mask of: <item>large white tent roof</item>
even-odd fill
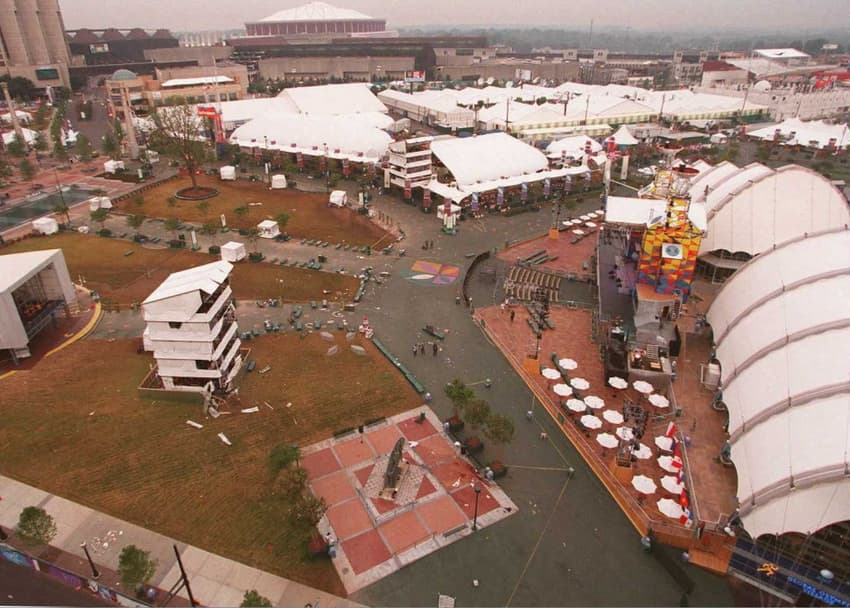
[[[772,141],[778,132],[780,136],[780,143],[807,146],[823,149],[828,147],[830,143],[837,148],[843,148],[850,145],[850,131],[847,124],[828,124],[822,121],[803,121],[796,118],[789,118],[778,124],[749,132],[748,136],[759,139]]]
[[[296,87],[284,89],[277,96],[289,99],[299,113],[308,114],[328,115],[343,114],[355,114],[367,112],[376,112],[387,113],[387,108],[372,92],[366,83],[350,83],[346,84],[334,84],[304,87]]]
[[[230,142],[245,147],[254,147],[291,152],[301,152],[305,154],[317,156],[324,155],[327,148],[328,155],[333,158],[346,158],[360,162],[375,162],[386,153],[391,139],[387,133],[378,128],[342,117],[326,117],[270,113],[248,122],[236,129],[230,136]]]
[[[563,155],[572,158],[580,158],[584,156],[586,147],[589,142],[591,154],[601,151],[603,147],[599,142],[585,135],[577,135],[560,139],[549,144],[546,150],[549,156],[555,158],[559,158]]]
[[[695,180],[691,188],[693,201],[705,203],[708,222],[708,232],[701,242],[700,254],[722,249],[733,253],[742,252],[755,255],[796,237],[850,224],[850,209],[845,198],[828,180],[818,173],[797,165],[790,165],[774,170],[758,163],[753,163],[743,168],[737,168],[730,164],[722,163]]]
[[[639,142],[632,134],[626,126],[622,125],[612,136],[617,146],[629,146],[638,144]]]
[[[732,456],[738,472],[738,498],[745,527],[755,537],[764,533],[813,532],[823,526],[850,518],[849,484],[845,472],[850,463],[850,307],[850,231],[844,227],[797,238],[766,252],[744,265],[724,286],[708,311],[723,372],[723,399],[729,410]]]
[[[231,263],[224,261],[217,261],[170,274],[144,301],[143,305],[160,300],[196,291],[212,294],[227,278],[233,267]]]
[[[548,168],[548,161],[541,151],[504,133],[493,133],[466,138],[455,138],[439,139],[432,142],[431,147],[432,152],[450,171],[459,185],[470,185],[480,182],[494,181],[503,178],[535,173]]]
[[[260,20],[260,22],[279,22],[302,21],[357,20],[372,20],[372,17],[351,9],[347,9],[339,8],[323,2],[312,2],[301,6],[289,9],[279,11]]]

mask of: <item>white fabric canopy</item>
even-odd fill
[[[605,403],[603,399],[595,395],[591,395],[584,398],[585,403],[590,407],[594,409],[600,409],[604,407]]]
[[[678,519],[682,517],[683,513],[681,505],[677,502],[668,498],[657,500],[657,509],[664,515],[673,519]]]
[[[300,152],[307,155],[318,156],[328,155],[332,158],[345,158],[358,162],[376,162],[387,152],[391,137],[382,130],[356,122],[337,117],[317,117],[288,114],[272,113],[250,121],[236,129],[230,136],[230,142],[244,147],[277,150],[293,153]]]
[[[668,399],[664,396],[656,393],[649,396],[648,401],[654,406],[660,408],[667,408],[670,404]]]
[[[634,435],[634,431],[629,427],[618,427],[615,432],[616,435],[622,439],[627,441],[633,439]]]
[[[828,148],[831,141],[833,146],[837,148],[843,148],[850,144],[850,131],[847,124],[828,124],[821,120],[808,122],[795,118],[789,118],[778,124],[746,133],[751,138],[773,141],[779,133],[778,143],[793,145],[797,144],[821,149]]]
[[[573,394],[573,389],[567,384],[560,383],[553,386],[553,391],[558,395],[563,397],[567,397]]]
[[[654,390],[653,386],[648,382],[641,380],[633,382],[634,389],[643,394],[651,394]]]
[[[601,445],[606,448],[614,448],[619,444],[619,440],[613,435],[608,433],[601,433],[596,437],[596,441]]]
[[[579,377],[575,377],[570,380],[570,385],[574,388],[578,390],[585,390],[589,388],[590,384],[586,379]]]
[[[563,358],[558,361],[559,366],[564,369],[569,371],[574,370],[579,366],[575,360],[568,358]]]
[[[602,415],[605,420],[613,424],[622,424],[624,420],[623,416],[621,413],[614,410],[605,410]]]
[[[624,379],[620,377],[616,376],[609,377],[608,384],[616,389],[624,389],[628,387],[628,382]]]
[[[674,441],[672,437],[663,436],[659,436],[654,439],[655,445],[664,451],[672,451],[673,441]]]
[[[638,475],[632,478],[631,483],[636,490],[642,494],[650,495],[656,492],[657,486],[654,480],[644,475]]]
[[[553,368],[544,368],[541,372],[542,376],[550,380],[556,380],[561,378],[561,375],[559,371]]]
[[[664,470],[668,472],[674,473],[678,473],[682,468],[681,461],[672,456],[667,455],[663,455],[657,459],[659,466]]]
[[[626,126],[622,125],[612,136],[617,146],[632,146],[638,144],[639,142],[632,134]]]
[[[633,449],[632,453],[635,457],[639,459],[644,460],[651,458],[652,452],[650,448],[646,444],[641,443],[637,448]]]
[[[446,166],[460,186],[495,180],[543,171],[548,168],[548,162],[544,154],[535,148],[504,133],[493,133],[474,137],[438,139],[432,142],[431,147],[432,153]]]
[[[678,481],[677,477],[668,475],[663,477],[660,481],[663,488],[670,493],[676,495],[681,494],[684,488],[684,485]]]
[[[586,411],[587,407],[585,403],[581,400],[573,398],[566,401],[566,407],[570,410],[574,412],[581,413]]]
[[[564,156],[568,158],[580,159],[584,157],[586,147],[589,143],[591,153],[595,154],[603,149],[602,145],[595,140],[585,135],[578,135],[560,139],[549,144],[546,149],[547,155],[551,158],[560,158]]]
[[[602,425],[602,421],[597,417],[593,415],[583,415],[580,420],[583,426],[589,429],[599,429]]]

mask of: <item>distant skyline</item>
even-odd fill
[[[850,11],[846,0],[813,0],[805,4],[795,0],[705,0],[700,2],[665,0],[598,0],[583,3],[558,0],[465,0],[431,0],[425,4],[403,0],[341,0],[328,3],[343,8],[354,9],[378,18],[387,18],[388,27],[444,26],[536,26],[585,31],[593,18],[595,29],[614,27],[650,31],[671,30],[680,31],[728,28],[735,31],[784,32],[797,38],[823,30],[850,27]],[[307,4],[297,0],[251,0],[239,3],[228,0],[145,0],[138,2],[105,3],[101,0],[59,0],[68,29],[118,27],[166,28],[181,31],[240,29],[248,21],[254,21],[281,10]]]

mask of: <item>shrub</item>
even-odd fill
[[[130,587],[134,587],[140,584],[146,584],[151,578],[155,572],[158,564],[157,560],[150,558],[149,552],[138,548],[134,545],[128,545],[123,548],[119,556],[119,560],[118,571],[123,583]]]
[[[211,254],[216,255],[220,254],[221,250],[220,246],[214,245],[209,247],[208,252]]]
[[[44,509],[36,506],[27,506],[20,514],[18,523],[16,527],[16,534],[24,541],[34,544],[48,544],[56,536],[57,528],[53,517],[47,513]]]
[[[285,444],[279,444],[272,448],[269,458],[269,466],[274,473],[279,473],[282,469],[287,468],[293,463],[298,462],[300,455],[300,450],[298,446]]]
[[[269,599],[259,594],[257,590],[253,589],[245,592],[242,603],[240,604],[240,608],[270,608],[272,605]]]

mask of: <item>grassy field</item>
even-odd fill
[[[135,354],[137,340],[84,340],[41,362],[34,372],[25,371],[1,380],[0,471],[27,483],[202,548],[339,595],[345,592],[329,560],[309,560],[286,520],[286,505],[271,491],[273,479],[267,465],[270,448],[278,443],[306,445],[330,436],[334,431],[412,408],[421,403],[414,391],[368,341],[356,340],[368,350],[368,356],[357,356],[344,346],[333,358],[325,355],[329,344],[314,334],[302,340],[294,335],[267,335],[249,343],[258,368],[271,365],[268,374],[248,374],[240,389],[240,401],[232,410],[259,405],[260,413],[223,415],[216,419],[204,419],[198,406],[140,398],[135,388],[148,370],[151,356]],[[205,428],[197,431],[184,424],[187,418],[203,423]],[[223,431],[234,444],[227,448],[215,435]],[[346,344],[341,333],[336,342]]]
[[[217,260],[219,256],[213,256],[177,249],[148,249],[128,241],[69,233],[63,233],[52,236],[31,238],[0,248],[0,255],[19,252],[55,248],[62,249],[73,281],[83,276],[88,287],[97,291],[105,298],[124,305],[143,301],[170,273]],[[295,268],[243,262],[235,266],[231,285],[237,299],[251,300],[278,297],[288,302],[303,302],[325,298],[323,290],[331,291],[331,299],[346,300],[357,290],[358,282],[353,277]],[[131,250],[133,255],[124,255]]]
[[[276,218],[281,212],[290,215],[285,230],[294,237],[316,239],[337,243],[348,243],[360,246],[373,245],[385,236],[385,231],[349,208],[340,209],[327,207],[327,195],[293,190],[271,190],[264,184],[244,181],[232,182],[223,181],[207,176],[198,176],[198,184],[217,188],[221,194],[204,202],[209,206],[205,209],[199,208],[198,203],[190,201],[177,201],[172,207],[167,201],[177,190],[191,185],[191,181],[187,178],[170,181],[143,193],[144,201],[141,207],[131,200],[120,201],[117,206],[120,210],[149,217],[168,218],[172,217],[188,222],[218,221],[219,215],[224,214],[230,227],[247,228],[255,226],[262,220]],[[263,203],[259,205],[249,205],[247,214],[240,217],[233,210],[249,203]]]

